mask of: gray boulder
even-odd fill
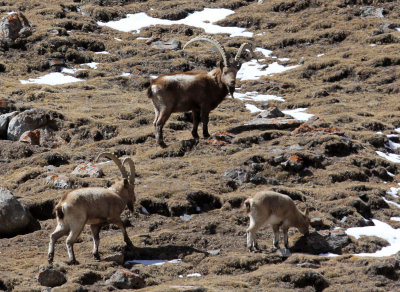
[[[7,131],[9,123],[9,122],[12,118],[18,114],[18,113],[19,112],[15,111],[10,113],[0,115],[0,138],[5,138],[7,135]]]
[[[52,266],[41,266],[39,270],[38,276],[38,281],[40,285],[49,287],[53,287],[60,286],[65,283],[66,283],[67,280],[64,271],[60,269],[56,268]]]
[[[173,39],[168,39],[170,40],[164,41],[159,40],[151,43],[151,47],[156,49],[163,50],[176,50],[181,49],[181,42]]]
[[[20,137],[24,132],[37,129],[38,128],[46,125],[50,121],[50,117],[46,111],[39,109],[30,109],[32,110],[27,110],[17,115],[11,119],[8,126],[7,137],[10,140],[14,141],[18,141]]]
[[[31,130],[25,132],[19,137],[19,141],[28,143],[32,145],[37,145],[48,148],[58,148],[68,143],[59,136],[55,130],[48,126],[44,126],[37,129]]]
[[[129,271],[130,270],[123,269],[119,269],[104,283],[107,285],[111,285],[119,289],[132,289],[143,288],[145,284],[143,278],[140,276]]]
[[[32,218],[28,210],[27,211],[12,194],[9,190],[0,188],[0,236],[8,236],[17,234],[27,229],[31,222]]]

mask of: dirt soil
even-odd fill
[[[272,247],[272,229],[267,225],[257,232],[262,253],[249,253],[246,247],[246,229],[249,222],[242,209],[243,200],[258,191],[269,189],[280,191],[292,197],[299,209],[310,208],[312,218],[321,218],[324,225],[310,231],[366,226],[364,218],[376,218],[396,228],[400,226],[390,217],[400,217],[400,208],[385,202],[386,192],[400,181],[398,165],[377,155],[376,151],[387,152],[388,136],[400,127],[400,67],[399,47],[400,7],[395,0],[306,0],[298,1],[268,0],[262,4],[248,0],[199,1],[111,0],[39,1],[1,0],[0,15],[20,10],[35,27],[33,35],[19,39],[8,49],[0,52],[0,102],[2,113],[33,108],[49,110],[56,118],[59,135],[69,143],[53,149],[0,139],[0,186],[9,189],[40,223],[40,230],[0,240],[0,290],[42,291],[36,277],[40,266],[46,265],[49,235],[57,224],[51,209],[66,190],[46,183],[49,165],[54,165],[57,173],[69,177],[71,189],[90,186],[109,186],[120,173],[112,163],[100,165],[106,176],[100,178],[80,177],[70,174],[79,163],[92,161],[100,151],[110,151],[120,157],[131,156],[137,169],[135,211],[133,215],[124,210],[123,216],[135,249],[126,251],[121,232],[115,226],[105,227],[100,234],[101,261],[96,261],[91,254],[92,246],[90,229],[86,227],[74,249],[80,265],[69,266],[64,263],[68,258],[64,239],[56,243],[55,266],[66,269],[67,283],[51,291],[107,291],[115,289],[104,282],[119,268],[127,268],[144,279],[143,291],[276,291],[394,291],[398,289],[398,262],[392,274],[371,268],[397,258],[354,257],[353,253],[372,252],[384,244],[377,239],[358,241],[354,237],[338,258],[294,252],[287,260],[276,254]],[[165,126],[164,133],[167,149],[156,146],[152,123],[154,118],[153,107],[145,92],[151,75],[196,69],[212,70],[220,58],[205,46],[193,46],[187,50],[160,50],[150,47],[142,37],[158,36],[165,40],[173,38],[184,43],[204,31],[188,25],[156,26],[144,28],[137,34],[99,26],[96,21],[118,20],[130,13],[145,12],[153,17],[175,20],[206,8],[231,8],[236,12],[217,24],[224,26],[240,26],[254,33],[252,38],[214,35],[232,55],[246,39],[258,47],[274,50],[271,56],[288,59],[283,64],[300,66],[286,72],[250,81],[236,81],[242,92],[252,91],[280,96],[287,100],[267,102],[283,110],[302,108],[315,115],[312,121],[299,127],[240,128],[254,117],[240,100],[228,98],[210,113],[209,133],[230,132],[234,138],[221,144],[209,139],[192,140],[190,114],[173,114]],[[97,69],[88,68],[74,74],[86,81],[55,86],[19,83],[58,70],[47,62],[52,58],[65,58],[67,67],[74,68],[83,63],[99,62]],[[182,263],[169,263],[159,266],[128,265],[103,259],[121,253],[125,259],[181,259]],[[257,175],[256,179],[240,181],[226,176],[226,171],[239,169]],[[383,8],[383,18],[364,16],[361,7]],[[292,247],[301,237],[297,229],[291,228],[289,243]],[[297,169],[281,163],[289,160],[301,164]],[[266,102],[249,102],[261,108],[267,108]],[[265,65],[277,60],[267,57]],[[202,277],[186,277],[197,272]],[[133,73],[129,76],[120,76],[124,72]],[[388,196],[390,200],[400,203],[396,198]],[[103,50],[110,54],[95,54]],[[191,285],[195,288],[174,287]]]

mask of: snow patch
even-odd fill
[[[395,254],[400,251],[400,229],[396,229],[392,228],[389,224],[382,222],[376,219],[371,219],[376,226],[358,227],[350,228],[345,231],[350,236],[352,236],[358,239],[362,236],[374,236],[382,238],[389,242],[390,245],[382,248],[374,253],[364,253],[354,254],[358,256],[381,257],[390,256]]]
[[[170,263],[174,264],[177,263],[181,263],[181,260],[179,259],[175,259],[173,260],[168,261],[166,260],[130,260],[125,262],[125,264],[141,264],[146,266],[150,265],[154,265],[158,266],[162,265],[166,263]]]
[[[289,115],[298,120],[302,121],[306,121],[313,116],[315,115],[311,114],[310,114],[303,112],[308,109],[306,108],[300,108],[292,110],[287,110],[281,111],[285,114]]]
[[[245,105],[247,110],[248,110],[252,113],[262,112],[264,110],[262,110],[251,104],[247,104]]]
[[[58,85],[70,83],[85,81],[83,79],[79,79],[72,76],[66,75],[62,73],[57,72],[53,72],[37,78],[31,78],[27,80],[20,80],[21,85],[22,84],[39,84],[54,85]]]
[[[183,24],[205,29],[205,33],[215,34],[222,33],[230,34],[231,37],[239,36],[252,37],[254,33],[248,32],[245,28],[233,27],[223,27],[212,23],[222,20],[235,12],[233,10],[221,8],[219,9],[206,8],[202,11],[197,11],[180,20],[174,21],[150,17],[144,12],[133,14],[127,14],[127,17],[117,21],[103,22],[96,22],[101,26],[107,26],[114,29],[126,32],[135,31],[133,32],[139,33],[142,28],[151,26],[152,25],[164,25]]]
[[[380,151],[376,151],[377,154],[382,157],[392,162],[396,163],[400,163],[400,155],[391,153],[384,153]]]

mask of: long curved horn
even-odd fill
[[[219,41],[218,41],[212,37],[207,35],[200,35],[190,40],[184,45],[183,49],[184,49],[190,44],[196,41],[205,41],[209,42],[215,46],[217,48],[221,55],[223,59],[224,66],[226,67],[230,66],[229,65],[226,52],[224,48]]]
[[[246,42],[247,43],[243,43],[238,50],[238,51],[235,57],[235,61],[240,61],[238,60],[242,57],[241,56],[246,49],[249,49],[251,53],[251,57],[252,56],[254,55],[253,48],[251,44]]]
[[[108,152],[103,152],[99,154],[95,160],[96,161],[97,161],[101,158],[106,157],[104,158],[108,158],[114,161],[114,162],[118,167],[124,179],[128,179],[128,176],[126,171],[120,160],[113,154]]]
[[[122,164],[125,168],[125,163],[128,163],[130,170],[129,178],[130,184],[134,185],[135,181],[135,167],[134,163],[131,158],[127,157],[123,159]]]

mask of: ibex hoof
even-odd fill
[[[101,261],[100,260],[100,256],[97,252],[96,254],[93,254],[95,260]]]
[[[79,265],[79,262],[75,260],[69,260],[71,261],[67,261],[66,264],[69,265]]]
[[[160,142],[158,143],[161,148],[167,148],[167,146],[163,140],[162,142]]]

